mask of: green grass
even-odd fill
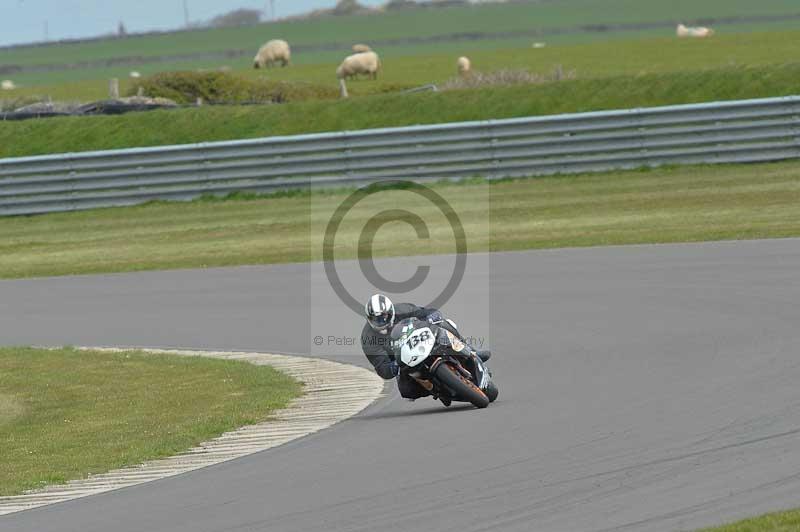
[[[727,525],[705,529],[697,532],[795,532],[800,529],[800,510],[794,510],[790,511],[773,513]]]
[[[778,164],[676,168],[591,175],[543,178],[494,183],[438,184],[435,188],[448,200],[464,222],[470,251],[492,251],[579,246],[800,236],[800,162]],[[243,200],[203,201],[181,204],[159,203],[127,208],[0,219],[0,277],[11,278],[126,271],[297,262],[320,259],[323,230],[334,209],[345,199],[345,191]],[[450,229],[436,209],[423,203],[416,212],[431,226],[431,239],[420,241],[408,226],[400,224],[380,230],[375,242],[376,255],[394,255],[447,253],[454,251]],[[409,203],[408,191],[390,191],[375,197],[351,211],[337,236],[336,258],[351,258],[357,255],[357,238],[367,219],[381,210]]]
[[[157,458],[173,455],[237,427],[262,421],[302,392],[299,383],[267,366],[253,366],[244,362],[192,357],[149,355],[134,351],[113,354],[62,349],[0,348],[0,446],[2,453],[0,472],[0,496],[11,495],[50,484],[56,484]]]
[[[800,63],[774,68],[725,68],[716,70],[594,79],[582,79],[543,84],[401,95],[390,94],[376,95],[344,101],[314,101],[265,106],[211,107],[161,111],[114,116],[54,118],[19,122],[0,122],[0,157],[5,157],[145,146],[152,146],[294,134],[539,115],[673,104],[800,94]]]

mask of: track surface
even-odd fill
[[[466,332],[489,336],[497,357],[492,362],[502,393],[497,403],[482,411],[460,408],[445,410],[427,399],[413,404],[400,400],[394,391],[362,414],[321,433],[257,455],[155,483],[0,518],[2,531],[224,531],[393,530],[482,531],[683,530],[800,504],[800,240],[769,241],[565,250],[490,255],[471,275],[447,308]],[[308,353],[322,312],[335,330],[347,331],[359,328],[359,319],[326,300],[313,266],[281,266],[0,282],[0,336],[5,344],[117,344],[275,350]],[[333,353],[340,360],[362,363],[348,347]],[[470,304],[468,300],[491,301],[490,315]],[[397,261],[385,261],[381,267],[403,269]]]

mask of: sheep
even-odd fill
[[[370,52],[372,51],[371,47],[365,44],[356,44],[352,46],[352,51],[357,54],[358,53],[363,53]]]
[[[0,84],[0,89],[5,90],[12,90],[16,89],[16,86],[14,82],[10,80],[3,80]]]
[[[129,77],[132,78],[136,79],[141,78],[141,73],[137,71],[132,71],[129,73]]]
[[[270,40],[260,48],[254,59],[254,69],[267,68],[279,62],[284,67],[290,65],[291,55],[291,51],[288,43],[283,40]]]
[[[714,34],[714,30],[706,27],[688,27],[682,24],[678,24],[676,31],[676,35],[681,38],[685,37],[704,38],[712,36]]]
[[[457,68],[458,74],[463,77],[469,75],[471,71],[471,60],[467,57],[463,56],[458,58],[457,63]]]
[[[347,79],[352,78],[360,74],[367,74],[372,80],[377,79],[377,74],[381,67],[381,63],[378,55],[374,52],[364,52],[347,56],[337,69],[336,74],[338,79]]]

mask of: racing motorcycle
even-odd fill
[[[433,394],[434,399],[440,399],[447,406],[453,401],[469,402],[478,408],[485,408],[497,398],[498,390],[492,379],[488,368],[471,347],[466,344],[456,335],[439,323],[413,318],[407,318],[397,323],[392,330],[391,335],[392,348],[401,372],[406,373]]]

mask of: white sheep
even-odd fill
[[[12,90],[16,89],[16,86],[14,82],[10,80],[3,80],[0,84],[0,89],[5,90]]]
[[[270,67],[279,62],[284,67],[290,65],[291,57],[291,51],[288,43],[283,40],[270,40],[261,47],[254,58],[254,69]]]
[[[141,73],[137,71],[132,71],[129,73],[129,77],[132,78],[136,79],[141,78]]]
[[[372,80],[377,79],[378,72],[381,68],[381,63],[378,55],[374,52],[370,51],[351,55],[345,58],[336,71],[337,79],[347,79],[352,78],[360,74],[367,74]]]
[[[457,70],[459,75],[463,76],[467,76],[471,71],[471,60],[467,57],[463,56],[458,58],[457,63]]]
[[[356,44],[352,46],[352,51],[355,53],[363,53],[370,52],[372,51],[371,47],[365,44]]]
[[[706,27],[688,27],[682,24],[678,24],[676,31],[676,35],[681,38],[687,37],[702,38],[710,37],[714,34],[714,30]]]

